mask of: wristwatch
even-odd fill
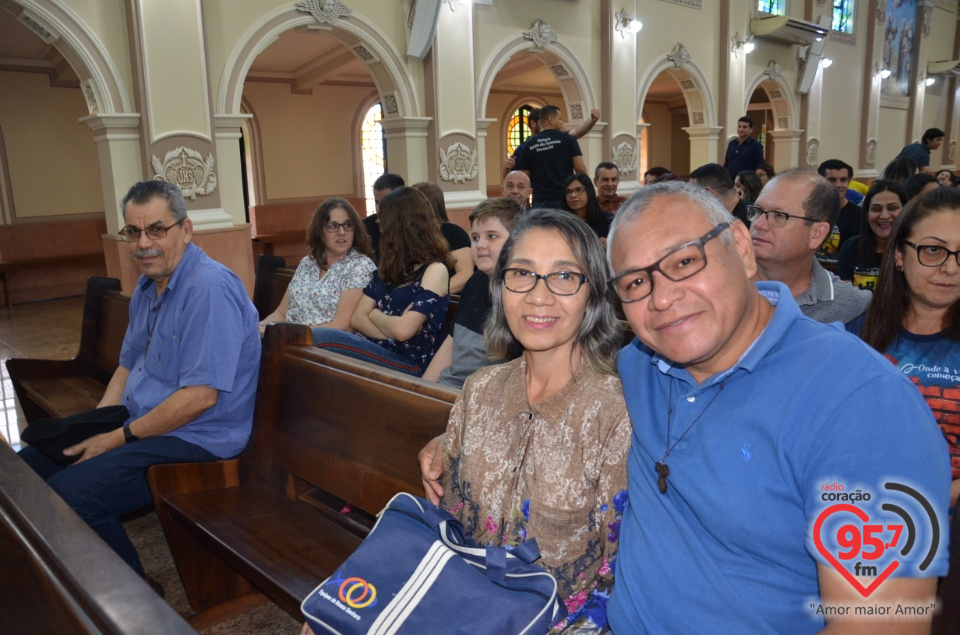
[[[132,442],[140,440],[140,438],[134,434],[131,430],[129,425],[123,427],[124,441],[126,445]]]

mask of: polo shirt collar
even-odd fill
[[[169,278],[164,292],[172,288],[175,288],[180,280],[192,266],[194,262],[198,257],[200,249],[190,241],[187,245],[183,255],[180,261]],[[139,285],[142,291],[146,292],[151,285],[155,285],[155,281],[142,275]],[[156,297],[155,292],[152,296]]]
[[[558,424],[564,420],[573,396],[579,391],[579,387],[596,372],[585,359],[581,360],[569,381],[554,395],[535,404],[530,404],[527,397],[526,388],[526,355],[524,354],[519,360],[507,379],[504,400],[504,415],[508,421],[526,413],[534,413],[551,424]]]
[[[709,378],[702,383],[703,388],[725,379],[739,368],[751,373],[757,366],[788,332],[796,320],[803,316],[799,307],[792,297],[788,287],[781,282],[761,281],[755,284],[760,295],[774,306],[774,313],[770,321],[758,337],[731,368]],[[689,372],[684,368],[676,366],[669,360],[653,353],[651,363],[655,364],[661,373],[696,384]]]
[[[811,275],[811,281],[807,290],[795,298],[797,304],[801,306],[813,305],[819,302],[834,301],[834,286],[832,278],[829,272],[821,266],[819,262],[814,257]]]

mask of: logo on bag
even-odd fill
[[[343,578],[343,570],[338,570],[333,577],[318,590],[318,595],[336,606],[354,619],[359,621],[362,617],[351,609],[363,609],[377,605],[377,594],[376,587],[360,577],[353,577]],[[337,595],[333,596],[322,588],[329,586],[337,588]]]
[[[927,499],[914,488],[896,482],[885,482],[880,496],[873,496],[869,492],[849,491],[840,482],[822,484],[819,494],[826,507],[820,512],[812,529],[813,542],[820,555],[864,598],[868,598],[898,568],[907,567],[918,573],[926,571],[936,555],[940,540],[940,524],[933,508]],[[908,614],[927,614],[928,607],[897,607],[866,607],[872,610],[887,609],[879,615]],[[867,614],[864,607],[828,607],[821,605],[815,609],[826,614],[836,611],[840,614]]]

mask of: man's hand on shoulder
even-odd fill
[[[109,451],[124,444],[125,443],[122,427],[106,433],[95,435],[78,444],[65,449],[63,453],[68,456],[80,456],[76,463],[79,463]]]

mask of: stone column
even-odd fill
[[[802,131],[798,130],[768,130],[767,135],[774,141],[773,146],[773,152],[766,157],[767,161],[779,172],[788,169],[797,165],[797,157],[801,157],[801,141]]]
[[[430,85],[427,90],[427,115],[433,115],[436,144],[429,147],[431,172],[429,179],[443,188],[448,209],[463,226],[466,215],[455,212],[472,209],[478,202],[486,198],[485,183],[481,160],[477,118],[484,113],[476,113],[476,95],[474,59],[474,15],[472,3],[441,3],[434,46],[426,65],[426,80]]]
[[[125,191],[138,178],[157,178],[177,184],[183,191],[195,233],[194,241],[211,255],[233,269],[252,293],[253,279],[252,252],[244,208],[239,153],[234,130],[239,131],[239,123],[234,121],[214,122],[203,7],[201,0],[175,0],[159,3],[152,0],[127,0],[129,9],[129,33],[139,112],[139,164],[143,173],[115,187]],[[132,292],[136,270],[128,249],[111,239],[104,244],[116,254],[107,253],[107,263],[118,263],[123,291]],[[170,46],[169,34],[178,33],[177,46]]]
[[[690,163],[688,172],[706,163],[715,163],[720,149],[719,140],[723,128],[719,126],[691,126],[682,128],[690,138]]]
[[[622,195],[632,193],[639,186],[638,179],[640,147],[636,130],[640,117],[637,100],[638,85],[637,38],[643,36],[643,30],[638,35],[627,29],[619,32],[615,30],[614,25],[618,16],[630,19],[638,18],[636,0],[625,3],[609,0],[604,0],[602,4],[600,28],[601,40],[601,51],[602,119],[608,123],[603,129],[600,157],[587,166],[592,178],[595,165],[602,161],[611,161],[617,165],[620,173],[620,186],[617,192]],[[592,152],[591,157],[598,156]]]
[[[428,129],[432,121],[431,117],[393,116],[382,118],[381,125],[384,136],[387,140],[387,165],[390,172],[402,175],[406,183],[414,183],[431,179],[427,169],[428,161],[427,143]]]

